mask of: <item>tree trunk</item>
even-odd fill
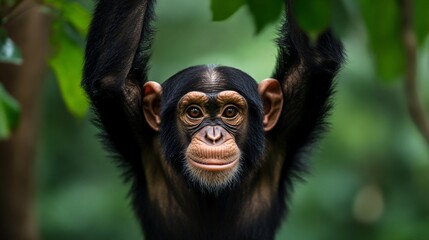
[[[35,210],[34,192],[35,188],[35,152],[39,110],[38,101],[40,93],[41,85],[46,67],[49,50],[50,20],[48,16],[41,11],[40,4],[35,0],[22,0],[14,9],[0,9],[2,13],[7,14],[8,18],[4,26],[8,34],[22,51],[24,61],[22,65],[0,64],[0,81],[11,95],[21,104],[21,117],[18,129],[14,133],[8,140],[0,142],[0,239],[9,240],[34,240],[38,238]]]

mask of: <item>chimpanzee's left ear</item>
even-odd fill
[[[263,123],[264,131],[269,131],[274,128],[281,114],[283,105],[283,94],[280,82],[274,79],[270,78],[266,79],[259,83],[258,90],[259,94],[261,97],[263,104],[264,114],[263,119]]]

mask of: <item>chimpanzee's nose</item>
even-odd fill
[[[221,140],[223,136],[222,132],[221,127],[217,126],[208,126],[206,129],[206,133],[205,137],[206,139],[214,144],[216,144],[217,141]]]

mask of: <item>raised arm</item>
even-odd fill
[[[278,54],[277,65],[272,78],[278,79],[281,83],[284,95],[284,102],[282,115],[277,126],[269,135],[273,140],[282,143],[277,147],[286,148],[286,152],[288,161],[295,158],[303,149],[306,145],[312,143],[323,129],[324,123],[324,118],[329,111],[330,107],[329,99],[333,91],[333,80],[344,60],[343,48],[341,42],[335,38],[329,30],[320,35],[316,41],[311,41],[305,33],[300,29],[295,21],[291,7],[293,1],[287,0],[285,5],[287,14],[283,24],[280,30],[280,36],[277,41],[278,47]]]
[[[149,51],[152,38],[151,21],[154,15],[153,10],[154,1],[148,0],[100,0],[96,8],[88,37],[85,56],[84,76],[82,84],[88,95],[98,116],[100,127],[104,129],[109,141],[107,145],[120,154],[129,161],[139,156],[139,136],[142,131],[151,131],[143,129],[147,127],[142,115],[141,101],[143,84],[147,81],[147,66],[150,55]]]

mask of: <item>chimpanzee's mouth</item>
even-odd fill
[[[238,162],[240,158],[237,158],[231,161],[226,161],[223,159],[199,159],[198,161],[191,158],[189,158],[188,161],[193,166],[203,170],[210,171],[223,171],[231,169],[233,169]]]

